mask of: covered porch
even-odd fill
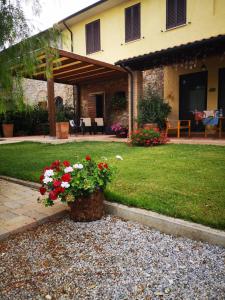
[[[80,120],[87,119],[91,122],[98,118],[104,120],[104,127],[109,128],[114,123],[120,121],[128,124],[128,106],[121,112],[112,109],[111,104],[113,97],[119,93],[123,93],[124,97],[128,98],[128,74],[123,68],[103,62],[62,50],[54,49],[57,53],[57,58],[52,61],[48,59],[44,53],[40,55],[40,63],[35,74],[33,74],[32,79],[46,81],[47,85],[48,112],[49,116],[50,136],[54,137],[56,134],[56,109],[55,100],[54,83],[59,83],[73,86],[73,101],[74,115],[73,120],[79,124]],[[51,76],[47,78],[46,73],[46,65],[50,66]]]
[[[138,86],[142,86],[142,72],[148,70],[158,68],[163,68],[164,77],[163,81],[164,91],[164,99],[173,107],[168,119],[176,123],[180,120],[190,120],[191,124],[191,137],[198,138],[206,137],[213,138],[225,138],[225,45],[225,34],[181,45],[171,48],[165,49],[118,62],[117,64],[129,68],[134,73],[138,74],[139,80]],[[197,112],[203,113],[204,111],[211,112],[219,111],[219,117],[217,129],[215,134],[206,134],[205,129],[204,121],[195,117]],[[137,118],[137,103],[134,103],[134,118]],[[176,130],[174,132],[176,135]],[[173,136],[173,131],[171,133]]]

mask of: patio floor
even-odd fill
[[[126,142],[129,140],[127,139],[123,139],[117,138],[113,135],[104,135],[100,134],[98,135],[73,135],[68,137],[70,138],[66,139],[58,139],[48,136],[27,136],[8,138],[0,138],[0,145],[2,144],[6,144],[22,142],[26,141],[33,142],[47,143],[56,144],[60,144],[72,142],[94,141],[107,142]],[[190,138],[184,137],[179,138],[174,137],[170,137],[170,143],[175,144],[191,144],[212,145],[225,146],[225,137],[221,138],[222,139],[211,137],[205,138],[201,136],[195,136]]]
[[[24,229],[24,227],[28,228],[32,228],[33,226],[41,223],[45,220],[49,220],[53,215],[59,214],[66,210],[66,206],[60,203],[56,203],[55,206],[47,208],[36,202],[39,195],[39,192],[29,187],[24,186],[0,179],[0,240],[5,237],[12,233],[17,232]]]

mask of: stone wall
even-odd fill
[[[48,82],[29,79],[24,79],[23,86],[25,102],[28,104],[32,105],[36,105],[40,102],[47,101],[47,83]],[[69,85],[55,83],[54,85],[55,91],[55,97],[60,96],[64,100],[64,104],[72,105],[73,103],[73,87]]]
[[[164,72],[163,68],[153,68],[155,69],[148,70],[143,72],[143,86],[145,90],[148,87],[150,87],[152,91],[156,92],[161,96],[163,97],[164,92]]]

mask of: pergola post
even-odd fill
[[[47,82],[47,86],[48,102],[48,114],[49,118],[50,132],[50,136],[55,137],[56,135],[56,125],[55,104],[54,97],[55,99],[54,90],[54,79],[52,78],[48,78]]]

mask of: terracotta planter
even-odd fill
[[[143,125],[143,128],[147,130],[154,129],[158,129],[158,124],[156,123],[147,123]]]
[[[2,124],[3,132],[4,137],[13,137],[13,134],[14,124]]]
[[[56,137],[59,139],[68,139],[69,131],[69,123],[67,122],[57,122],[56,125]]]
[[[73,203],[69,204],[70,209],[70,217],[73,221],[82,222],[88,222],[98,220],[102,218],[104,211],[104,195],[102,191],[98,191],[86,197],[83,197],[79,199],[76,199]]]

